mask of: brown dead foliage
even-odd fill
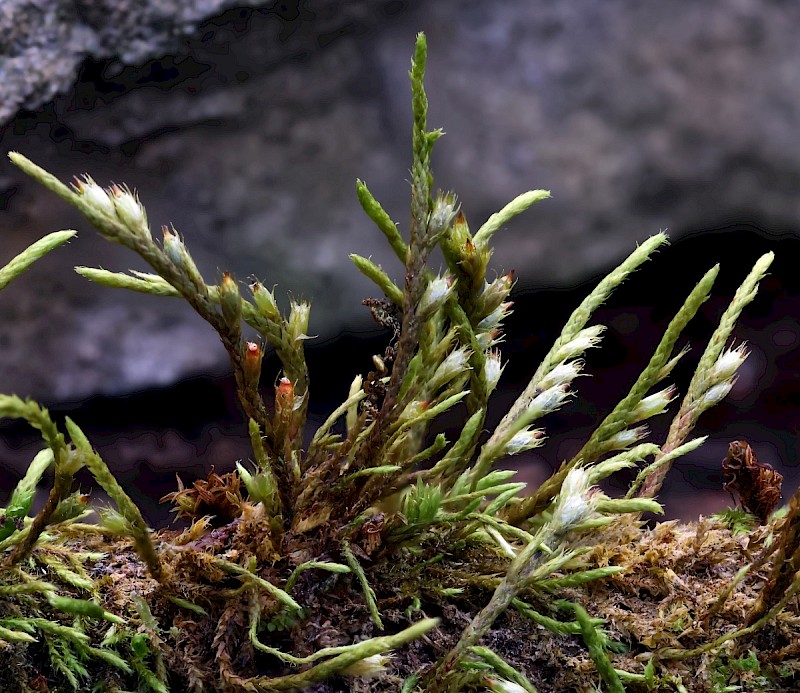
[[[703,517],[697,523],[662,522],[651,529],[632,519],[623,519],[582,539],[592,545],[580,560],[589,567],[622,566],[625,570],[608,578],[554,594],[529,589],[522,597],[538,613],[568,623],[573,617],[558,606],[560,597],[582,603],[592,616],[606,619],[603,628],[614,647],[610,655],[615,668],[640,675],[649,657],[665,648],[691,649],[743,626],[772,568],[771,558],[757,562],[780,528],[780,521],[756,528],[750,535],[735,535],[723,522]],[[103,607],[136,623],[131,595],[144,597],[161,627],[162,654],[170,669],[172,690],[245,691],[252,676],[276,676],[300,670],[252,648],[247,631],[254,590],[215,563],[214,557],[246,566],[255,557],[257,576],[282,586],[294,566],[272,550],[268,522],[251,506],[232,522],[216,529],[202,523],[183,533],[165,530],[157,536],[168,579],[160,584],[149,578],[132,548],[123,541],[109,541],[100,536],[80,538],[81,549],[102,550],[107,556],[92,567]],[[503,572],[504,560],[493,548],[476,546],[426,564],[443,547],[432,545],[417,553],[402,548],[368,555],[362,545],[359,557],[376,594],[386,633],[396,632],[424,615],[442,618],[440,629],[394,653],[390,671],[373,679],[332,678],[309,689],[318,693],[398,691],[406,676],[423,671],[453,646],[470,620],[486,603]],[[309,570],[302,574],[291,595],[304,607],[303,617],[260,632],[262,642],[297,656],[306,656],[323,647],[345,645],[381,634],[371,620],[359,583],[352,575]],[[556,635],[513,609],[501,616],[482,642],[525,674],[541,693],[591,691],[600,679],[580,635]],[[753,649],[762,663],[760,675],[773,676],[772,691],[794,690],[791,676],[799,669],[800,614],[794,601],[775,621],[752,636],[721,647],[723,657],[744,657]],[[685,660],[659,661],[660,691],[676,690],[664,676],[678,676],[691,693],[712,692],[712,681],[720,676],[720,650]],[[263,626],[281,614],[280,606],[267,593],[257,593]],[[717,601],[742,566],[751,562],[757,566],[722,604]],[[463,690],[485,691],[480,672],[464,674]],[[204,608],[205,615],[188,611],[169,599],[173,595]],[[743,685],[752,672],[729,673],[729,685]],[[44,666],[24,674],[32,685],[36,676],[52,677]],[[111,671],[99,671],[95,680],[117,680]],[[338,560],[338,556],[321,554],[318,560]],[[444,593],[442,588],[460,588],[460,594]],[[10,691],[7,678],[0,674],[0,682]],[[627,690],[645,690],[630,683]]]

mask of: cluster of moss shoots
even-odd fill
[[[283,316],[272,293],[256,280],[245,293],[228,273],[215,285],[206,284],[177,231],[164,226],[162,242],[154,241],[140,200],[125,187],[100,188],[88,175],[69,187],[16,152],[12,162],[83,213],[104,238],[132,249],[152,267],[153,274],[77,267],[78,273],[103,285],[184,299],[216,330],[231,360],[241,406],[249,422],[254,460],[171,494],[187,529],[153,532],[75,422],[66,418],[66,436],[37,402],[0,395],[0,416],[22,418],[40,431],[46,447],[35,458],[0,516],[0,686],[4,691],[273,691],[303,689],[381,691],[736,690],[776,690],[798,667],[797,612],[786,608],[799,589],[800,501],[796,494],[779,516],[758,527],[741,512],[684,525],[668,521],[648,530],[640,514],[662,512],[655,497],[672,462],[704,441],[690,435],[700,415],[728,394],[747,350],[726,346],[740,312],[753,298],[773,256],[760,257],[720,319],[679,405],[675,388],[664,383],[685,351],[676,347],[682,330],[708,296],[719,268],[707,272],[679,308],[640,376],[577,453],[531,494],[496,462],[542,444],[541,419],[569,401],[587,349],[597,346],[604,327],[589,324],[594,310],[667,239],[660,234],[645,241],[580,303],[523,391],[493,431],[484,432],[487,403],[504,369],[498,349],[513,276],[487,277],[492,235],[513,217],[549,195],[543,190],[525,192],[472,233],[452,194],[433,194],[429,156],[441,132],[427,129],[423,79],[427,45],[420,34],[411,68],[414,124],[410,230],[406,238],[361,181],[357,197],[404,267],[402,285],[364,256],[350,257],[385,295],[369,304],[393,336],[369,375],[355,377],[345,399],[303,446],[310,383],[303,352],[310,306],[297,300]],[[41,239],[0,271],[0,287],[75,233],[63,230]],[[85,466],[115,505],[92,509],[72,481]],[[640,470],[624,497],[610,498],[595,486],[604,478],[635,465]],[[264,349],[273,348],[283,365],[280,381],[267,401],[260,385]],[[454,440],[427,434],[436,417],[458,406],[465,421]],[[646,421],[676,402],[677,411],[663,443],[647,442]],[[54,478],[44,507],[30,517],[34,489],[50,467]],[[447,269],[436,275],[426,261],[440,247]]]

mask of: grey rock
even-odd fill
[[[138,63],[175,48],[177,41],[195,31],[199,22],[235,4],[232,0],[4,0],[0,5],[0,80],[2,87],[0,102],[0,122],[7,122],[19,108],[35,109],[72,86],[79,66],[87,56],[97,59],[112,58],[126,64]]]
[[[776,0],[710,0],[706,3],[473,1],[332,3],[319,0],[286,8],[236,9],[187,31],[226,3],[2,3],[0,26],[26,7],[46,8],[46,32],[29,20],[4,38],[11,47],[35,46],[20,86],[11,78],[17,104],[39,111],[20,113],[4,127],[3,149],[18,149],[65,179],[88,170],[97,181],[124,181],[137,188],[154,224],[175,223],[210,282],[225,268],[313,300],[311,331],[326,341],[344,329],[367,329],[367,316],[359,300],[377,291],[349,265],[348,252],[370,255],[399,280],[403,273],[354,200],[354,180],[361,177],[404,229],[407,225],[410,124],[407,71],[416,31],[425,30],[429,44],[430,124],[447,130],[434,157],[438,185],[457,191],[473,228],[517,194],[532,188],[549,188],[554,194],[496,236],[495,268],[517,269],[522,285],[571,285],[608,267],[646,237],[666,227],[673,236],[735,222],[754,222],[774,232],[792,227],[799,211],[800,150],[794,145],[800,121],[800,53],[795,34],[800,7]],[[16,327],[0,336],[0,389],[59,400],[166,384],[191,373],[224,370],[225,354],[210,330],[177,301],[124,295],[70,277],[70,264],[142,268],[125,250],[100,242],[86,222],[3,164],[1,176],[3,252],[9,254],[54,228],[77,227],[80,237],[0,295],[0,322]],[[57,97],[86,55],[91,56],[69,91]]]

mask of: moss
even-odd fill
[[[710,268],[682,304],[638,379],[570,461],[530,494],[496,462],[542,444],[546,417],[571,401],[586,351],[600,343],[604,326],[591,323],[594,311],[667,240],[663,233],[646,240],[578,305],[523,392],[497,426],[484,436],[486,405],[503,371],[499,347],[514,277],[504,273],[489,281],[490,241],[508,220],[549,196],[540,189],[519,196],[472,233],[453,193],[434,191],[429,156],[442,131],[428,129],[424,75],[427,44],[419,36],[412,65],[413,151],[410,231],[406,238],[361,181],[356,184],[358,200],[403,264],[401,283],[365,257],[350,256],[386,297],[366,300],[389,342],[369,374],[356,376],[342,403],[303,446],[310,379],[303,352],[311,307],[297,300],[281,315],[273,294],[257,281],[245,288],[226,272],[215,285],[205,282],[177,230],[164,226],[162,242],[154,241],[139,197],[123,186],[100,187],[87,175],[70,188],[16,152],[12,161],[85,215],[103,237],[135,251],[154,271],[124,274],[80,266],[78,273],[99,284],[185,300],[218,334],[230,358],[253,448],[253,462],[179,488],[167,498],[190,524],[185,530],[152,532],[76,423],[68,420],[65,436],[37,403],[0,395],[1,415],[22,418],[41,431],[44,445],[0,518],[0,644],[4,657],[0,688],[9,691],[279,691],[450,691],[727,690],[787,690],[798,665],[796,605],[800,496],[759,526],[740,510],[686,524],[665,521],[648,528],[639,516],[662,511],[655,497],[673,461],[705,441],[690,436],[699,416],[725,396],[748,352],[728,346],[738,317],[753,298],[773,256],[758,258],[713,332],[664,441],[648,440],[647,419],[672,407],[678,391],[665,382],[684,352],[678,345],[682,331],[712,290],[719,267]],[[0,288],[74,233],[62,232],[45,238],[0,270]],[[774,498],[779,488],[746,488],[780,481],[755,461],[731,482],[743,498]],[[72,490],[74,474],[85,466],[114,502],[91,524],[88,497]],[[464,411],[464,424],[454,441],[428,435],[432,421],[454,408]],[[608,497],[596,487],[603,479],[632,467],[639,470],[624,497]],[[56,476],[44,510],[29,518],[34,488],[51,464]],[[273,348],[283,364],[274,391],[260,389],[263,355]],[[427,265],[431,252],[440,247],[447,269],[438,275]]]

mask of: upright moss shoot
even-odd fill
[[[679,394],[668,378],[686,351],[679,346],[682,331],[709,295],[720,268],[711,268],[681,304],[641,374],[573,457],[530,492],[497,462],[543,444],[548,415],[571,404],[587,350],[600,347],[604,326],[592,321],[595,310],[667,240],[662,233],[645,240],[578,305],[520,395],[493,431],[485,431],[487,406],[504,369],[500,346],[514,276],[490,272],[491,240],[509,220],[550,195],[542,189],[521,194],[472,233],[453,192],[435,191],[430,153],[443,132],[428,127],[425,89],[426,43],[419,35],[410,71],[413,115],[410,222],[404,235],[362,181],[356,182],[357,199],[397,256],[401,280],[363,256],[350,257],[383,295],[366,301],[391,338],[369,373],[356,376],[341,403],[303,446],[311,383],[304,356],[311,306],[293,299],[286,314],[261,280],[244,287],[227,271],[213,283],[203,277],[178,231],[166,224],[154,240],[142,201],[125,186],[100,187],[88,174],[69,187],[19,153],[9,154],[16,165],[84,214],[104,239],[129,247],[149,264],[153,272],[120,273],[84,266],[75,271],[101,285],[185,300],[217,332],[232,364],[240,404],[249,424],[253,460],[169,494],[179,515],[191,521],[186,530],[152,532],[76,423],[67,419],[65,435],[38,403],[0,396],[0,415],[24,419],[42,433],[44,447],[20,481],[0,519],[0,644],[8,656],[0,678],[5,690],[278,691],[282,690],[523,691],[585,690],[601,682],[606,690],[708,690],[720,673],[688,683],[687,666],[709,672],[724,646],[727,655],[747,643],[762,675],[777,679],[799,668],[791,642],[798,634],[797,620],[780,617],[798,590],[798,502],[795,496],[785,518],[757,528],[742,522],[734,532],[724,519],[644,527],[638,517],[663,510],[654,498],[673,461],[704,442],[691,435],[699,416],[727,395],[748,352],[729,345],[736,321],[773,260],[770,253],[757,260],[712,334],[665,440],[652,440],[646,421],[672,408]],[[73,490],[75,473],[85,465],[117,507],[101,509],[99,525],[84,521],[91,512],[87,497]],[[0,289],[39,257],[75,235],[65,230],[41,240],[0,270]],[[458,407],[465,421],[453,440],[428,434],[438,416]],[[596,484],[632,467],[639,470],[624,496],[608,497]],[[264,351],[271,347],[283,364],[274,389],[260,386]],[[46,505],[30,518],[33,492],[50,465],[56,472]],[[758,650],[758,632],[769,626],[773,642],[786,643],[779,670],[770,649]],[[428,267],[436,247],[442,250],[445,269]],[[770,568],[763,590],[756,571]],[[736,537],[748,532],[748,550]]]

